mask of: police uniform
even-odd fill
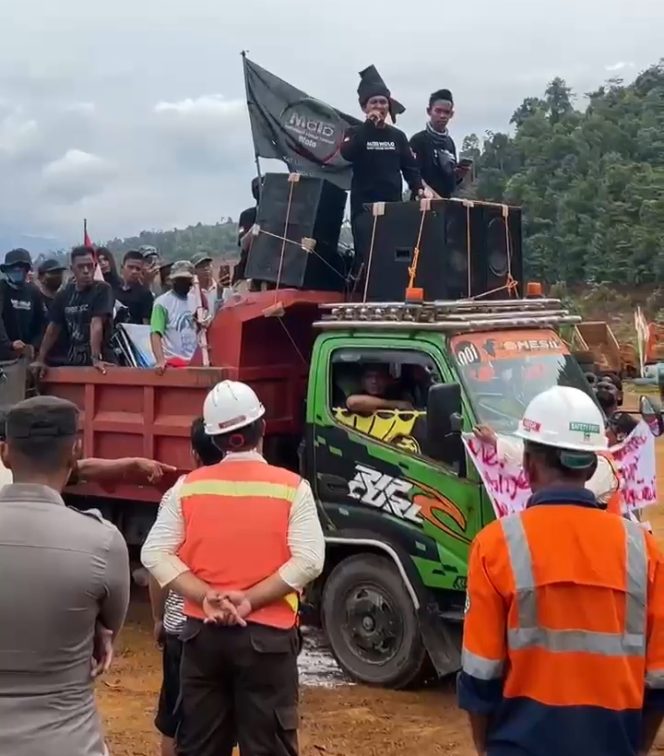
[[[0,625],[0,753],[15,756],[46,756],[52,754],[75,754],[79,756],[102,756],[105,752],[101,728],[95,705],[91,669],[96,621],[117,633],[123,623],[129,599],[129,565],[126,545],[119,531],[96,512],[82,512],[66,507],[59,492],[44,485],[22,482],[4,486],[0,491],[0,613],[4,620]],[[77,413],[71,403],[50,397],[40,397],[19,403],[8,413],[6,431],[9,445],[15,439],[44,439],[76,436]]]

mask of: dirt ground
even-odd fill
[[[474,756],[465,716],[456,709],[453,689],[448,685],[437,689],[404,693],[371,689],[360,686],[343,685],[335,688],[302,688],[301,753],[305,756],[401,756],[409,754],[424,756],[443,754],[450,756]],[[148,607],[144,597],[138,596],[132,604],[130,621],[120,637],[117,657],[110,675],[98,685],[98,697],[105,725],[111,756],[157,756],[158,744],[152,722],[160,677],[160,657],[152,641]],[[664,544],[664,484],[660,490],[660,504],[647,513],[659,541]],[[657,443],[657,458],[660,481],[664,480],[664,440]],[[655,751],[664,754],[664,729]]]

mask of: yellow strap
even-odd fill
[[[180,497],[208,495],[213,495],[235,497],[262,497],[294,501],[297,489],[283,484],[255,481],[237,481],[203,480],[185,484],[181,487]]]
[[[285,596],[284,599],[289,606],[293,612],[297,614],[299,610],[299,598],[297,593],[290,593]]]

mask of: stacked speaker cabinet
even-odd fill
[[[367,299],[373,301],[402,301],[409,281],[409,270],[419,238],[419,258],[414,286],[423,289],[425,300],[452,300],[483,295],[489,298],[508,298],[508,283],[514,278],[521,285],[523,272],[521,242],[521,210],[517,208],[475,202],[471,203],[455,200],[436,200],[424,205],[419,202],[385,203],[382,214],[375,217],[370,206],[354,222],[355,243],[367,278]]]
[[[246,277],[253,280],[302,289],[343,291],[345,284],[345,262],[337,249],[347,196],[345,191],[326,180],[287,174],[266,174],[262,188],[256,221],[261,231],[253,239],[247,262]],[[314,240],[313,252],[308,241]]]

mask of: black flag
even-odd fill
[[[326,178],[344,189],[349,189],[352,172],[350,164],[341,157],[339,150],[345,130],[350,126],[360,124],[358,120],[304,93],[243,56],[247,100],[256,156],[282,160],[291,171],[310,176]]]

